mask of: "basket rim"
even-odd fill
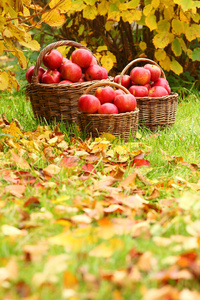
[[[179,96],[179,94],[175,92],[171,92],[170,94],[165,96],[159,97],[147,97],[149,96],[143,97],[135,97],[137,101],[138,100],[142,100],[146,101],[150,100],[154,101],[159,100],[163,101],[167,100],[171,98],[178,98]]]
[[[113,114],[91,114],[78,111],[77,110],[77,115],[82,116],[101,118],[103,117],[114,118],[121,118],[121,117],[133,115],[139,113],[139,109],[137,106],[136,109],[133,111],[123,113]]]

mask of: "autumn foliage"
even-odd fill
[[[40,1],[33,2],[20,0],[13,6],[13,0],[3,0],[0,4],[1,17],[0,18],[0,31],[2,38],[0,41],[0,55],[11,53],[18,58],[21,68],[26,69],[28,63],[22,49],[28,48],[34,51],[40,51],[40,44],[31,36],[30,31],[32,29],[40,31],[45,23],[54,29],[63,39],[72,39],[82,43],[90,48],[95,54],[106,69],[114,73],[119,73],[128,62],[137,57],[148,57],[158,62],[165,71],[171,71],[178,75],[187,70],[194,77],[198,76],[197,69],[200,58],[200,48],[199,44],[200,34],[200,5],[199,1],[177,0],[154,0],[148,1],[138,0],[124,1],[116,0],[112,1],[78,0],[73,1],[69,0],[51,0],[45,4]],[[18,84],[13,74],[9,71],[0,71],[0,90],[10,90],[13,85],[18,90]],[[51,37],[54,42],[56,37]]]

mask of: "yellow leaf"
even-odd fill
[[[179,36],[183,33],[185,33],[185,27],[184,22],[181,21],[177,19],[173,19],[172,22],[172,29],[173,33],[174,33]]]
[[[147,47],[147,44],[145,42],[141,42],[140,41],[139,46],[142,51],[145,51]]]
[[[182,49],[180,44],[178,38],[175,38],[172,43],[171,46],[173,53],[174,51],[175,56],[180,56],[182,53]]]
[[[105,16],[107,14],[109,6],[109,2],[106,0],[102,0],[104,1],[100,1],[100,3],[98,5],[98,14],[101,15]]]
[[[186,52],[189,58],[192,59],[192,55],[193,51],[191,49],[187,49]]]
[[[129,9],[135,9],[138,5],[140,1],[138,0],[130,0],[132,1],[120,3],[119,6],[119,10],[121,11],[125,10],[127,11]]]
[[[78,282],[77,278],[74,274],[69,271],[65,271],[64,274],[63,279],[64,285],[66,288],[70,288],[70,289],[75,286],[76,286]]]
[[[120,20],[120,12],[118,7],[116,3],[113,3],[109,5],[108,14],[107,20],[109,20],[119,22]]]
[[[167,33],[170,29],[170,23],[166,20],[160,20],[157,25],[158,29],[157,27],[157,32],[162,32],[167,31]]]
[[[167,71],[170,71],[171,67],[171,61],[169,57],[167,55],[164,60],[160,60],[159,63],[162,68]]]
[[[61,13],[65,13],[69,11],[71,7],[71,0],[61,0],[63,1],[57,0],[51,0],[49,3],[49,7],[52,8],[54,8],[55,6],[55,8],[60,10]]]
[[[153,8],[157,9],[158,8],[160,4],[160,0],[152,0],[151,4]]]
[[[85,9],[83,11],[83,17],[90,20],[94,20],[96,17],[98,13],[97,8],[95,6],[87,5]]]
[[[16,48],[15,49],[15,54],[17,58],[22,69],[26,69],[27,67],[27,61],[25,56],[22,51]]]
[[[128,22],[130,24],[134,22],[134,21],[138,21],[140,20],[142,16],[142,12],[138,10],[129,10],[127,11],[122,11],[121,16],[124,22]]]
[[[77,11],[82,11],[84,8],[85,10],[86,4],[83,3],[83,0],[75,0],[77,1],[72,1],[71,10],[72,11],[79,12]]]
[[[168,20],[168,21],[174,18],[174,7],[172,6],[166,7],[165,5],[164,12],[164,19]]]
[[[96,51],[99,52],[103,51],[107,51],[108,49],[106,45],[101,46],[97,47]]]
[[[102,66],[109,72],[112,68],[113,67],[115,62],[116,62],[116,58],[111,52],[107,51],[107,54],[103,56],[102,55],[101,62]]]
[[[44,13],[43,16],[43,22],[53,27],[58,27],[63,25],[66,19],[65,15],[60,13],[61,12],[57,9],[53,9],[52,11]]]
[[[187,51],[187,47],[183,39],[182,38],[178,38],[180,44],[183,51],[186,52]]]
[[[144,7],[143,12],[144,16],[147,16],[151,13],[153,8],[151,4],[148,4]]]
[[[146,27],[147,25],[151,31],[157,29],[157,27],[156,16],[153,14],[149,15],[148,15],[145,20]]]
[[[51,176],[57,174],[59,174],[61,169],[61,168],[56,165],[52,164],[49,165],[45,168],[43,170],[44,173],[46,173]]]
[[[95,4],[96,0],[84,0],[84,2],[88,5],[94,6],[93,5]]]
[[[185,34],[187,39],[189,40],[187,41],[191,41],[197,38],[200,38],[200,26],[196,24],[192,24],[192,25],[187,27]]]
[[[186,24],[190,24],[190,16],[182,11],[181,9],[180,11],[180,16],[179,16],[181,21],[185,22]]]
[[[9,84],[9,77],[8,75],[5,71],[1,72],[0,70],[0,90],[6,90]]]
[[[179,5],[180,5],[184,12],[185,11],[186,11],[193,8],[194,6],[194,1],[192,0],[186,0],[188,1],[184,0],[174,0],[174,3],[178,4]]]
[[[22,230],[19,229],[15,227],[10,225],[5,224],[3,225],[2,225],[1,229],[3,234],[7,236],[15,236],[24,235]]]
[[[21,45],[34,51],[39,51],[40,49],[40,45],[36,40],[32,40],[27,42],[21,41],[18,42],[21,44]]]
[[[99,257],[108,258],[112,256],[116,251],[117,248],[117,251],[120,251],[121,248],[122,250],[124,246],[124,242],[121,240],[117,238],[114,238],[107,241],[101,243],[90,251],[89,256]]]
[[[157,49],[155,52],[155,56],[156,60],[161,61],[159,60],[164,60],[166,57],[166,52],[162,49]]]
[[[154,44],[156,48],[165,48],[171,41],[174,36],[174,35],[168,32],[161,32],[163,33],[156,34],[153,39],[153,44]]]

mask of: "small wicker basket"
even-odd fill
[[[170,93],[169,95],[161,97],[136,97],[137,102],[137,106],[139,109],[139,126],[144,126],[148,128],[152,131],[159,129],[157,128],[163,129],[168,126],[172,126],[175,122],[176,115],[177,109],[177,104],[179,95],[176,93]],[[121,72],[119,80],[119,84],[121,84],[122,77],[130,67],[137,62],[141,62],[141,61],[153,64],[157,66],[161,69],[161,73],[162,77],[166,79],[165,73],[162,69],[157,63],[152,60],[145,58],[139,58],[130,62]]]
[[[124,113],[114,114],[91,114],[83,113],[78,111],[78,124],[82,132],[86,132],[88,136],[97,137],[104,133],[110,133],[117,137],[122,138],[124,142],[127,142],[131,134],[133,139],[135,138],[138,126],[139,109],[137,108],[133,111]],[[95,83],[89,87],[85,90],[84,94],[88,94],[91,90],[100,86],[107,86],[105,85],[113,86],[119,89],[122,89],[126,94],[130,93],[126,88],[116,83],[112,82],[101,82]]]
[[[78,100],[83,93],[86,88],[90,86],[96,82],[105,81],[111,81],[114,79],[111,77],[106,78],[108,79],[79,82],[71,84],[45,84],[39,83],[38,74],[39,68],[41,64],[46,53],[55,48],[65,45],[70,47],[81,48],[89,50],[93,55],[96,58],[92,52],[88,48],[77,42],[68,40],[63,40],[65,41],[60,41],[50,44],[41,51],[37,59],[34,70],[31,84],[27,85],[26,90],[26,94],[30,99],[33,111],[36,118],[40,117],[44,119],[48,122],[55,120],[62,120],[67,121],[69,125],[77,121],[77,117],[78,105],[77,107]],[[100,63],[97,61],[98,65]]]

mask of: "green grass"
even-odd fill
[[[8,279],[3,280],[3,287],[0,292],[0,298],[5,299],[9,297],[14,299],[53,300],[103,299],[114,300],[120,299],[139,300],[152,288],[160,288],[167,283],[180,291],[185,288],[198,290],[198,276],[191,279],[173,279],[168,272],[169,279],[158,280],[156,276],[158,272],[173,267],[180,271],[185,269],[172,259],[189,251],[196,254],[198,258],[193,262],[198,264],[200,256],[199,246],[195,248],[193,243],[180,241],[173,236],[187,238],[200,215],[199,211],[200,191],[198,187],[200,176],[200,98],[198,90],[179,89],[182,95],[179,100],[176,121],[173,127],[160,131],[155,134],[144,128],[139,129],[140,138],[128,144],[132,152],[141,149],[146,153],[145,158],[150,161],[150,167],[141,167],[136,170],[153,186],[147,185],[136,177],[135,183],[144,198],[150,196],[153,187],[159,189],[159,195],[150,201],[146,208],[138,209],[126,209],[122,214],[115,212],[104,215],[102,208],[109,207],[110,195],[106,190],[100,192],[93,189],[94,181],[100,179],[105,166],[102,160],[95,168],[97,172],[97,177],[90,176],[86,181],[77,180],[77,176],[82,174],[81,168],[85,161],[81,160],[76,170],[64,170],[47,181],[57,185],[45,187],[35,184],[43,182],[36,176],[36,171],[45,167],[51,163],[57,164],[57,160],[49,161],[41,156],[32,166],[30,173],[37,178],[36,183],[27,185],[23,197],[19,198],[3,191],[6,186],[13,183],[0,176],[0,227],[5,224],[24,230],[25,235],[13,236],[6,235],[0,230],[0,264],[4,273],[10,267],[15,276],[8,275]],[[10,123],[16,117],[21,124],[24,132],[35,130],[39,123],[35,118],[30,103],[22,89],[19,93],[1,93],[0,115],[5,113]],[[114,222],[117,218],[138,222],[144,225],[143,231],[120,234],[120,230],[108,239],[103,235],[104,229],[97,223],[103,216]],[[110,257],[97,257],[89,255],[90,251],[102,243],[110,249],[111,242],[115,243],[113,253]],[[95,214],[91,224],[74,225],[70,220],[75,216],[86,212]],[[28,245],[46,245],[48,249],[37,256],[32,253],[30,257],[26,255],[24,248]],[[62,245],[49,243],[49,238],[65,232],[69,240]],[[73,133],[78,137],[78,132],[75,127],[65,128],[63,122],[60,129],[65,133],[68,144]],[[165,238],[171,240],[168,246],[155,244],[156,238]],[[39,205],[23,206],[32,196],[38,199]],[[136,168],[127,168],[122,179],[135,172]],[[124,191],[124,195],[134,196],[135,192],[128,186]],[[9,147],[4,147],[3,160],[9,160]],[[141,265],[141,256],[146,253],[150,258]],[[193,275],[192,262],[188,261],[186,268]],[[36,280],[40,274],[45,283],[37,285]],[[19,167],[6,165],[6,169],[11,171]],[[162,205],[163,201],[171,201],[169,207]],[[70,276],[75,276],[78,283],[74,283]],[[187,201],[183,210],[183,196]],[[71,151],[77,147],[72,145]],[[117,299],[116,293],[122,297]],[[196,168],[190,168],[193,163]],[[106,271],[111,275],[106,277]],[[72,296],[67,296],[71,290]],[[59,240],[62,244],[64,237]],[[57,257],[58,261],[52,262]],[[109,225],[106,230],[110,230]],[[119,143],[124,146],[123,142]]]

